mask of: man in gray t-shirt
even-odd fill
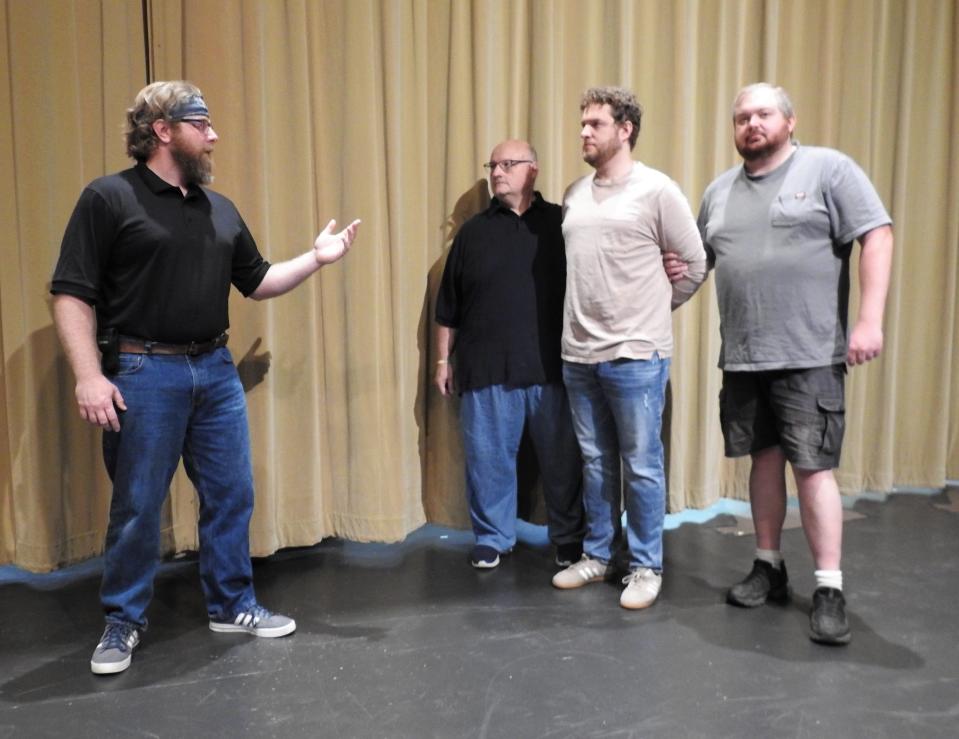
[[[841,568],[842,506],[833,470],[838,465],[844,425],[844,379],[847,365],[857,365],[877,357],[883,347],[882,318],[889,279],[893,241],[890,218],[864,172],[848,157],[832,149],[800,146],[791,139],[796,121],[790,100],[783,89],[762,83],[743,88],[733,103],[734,140],[744,164],[720,175],[705,191],[698,219],[710,266],[715,269],[722,341],[719,364],[723,372],[720,412],[727,457],[751,455],[750,498],[758,546],[751,573],[727,593],[727,602],[748,608],[788,597],[787,574],[779,547],[786,508],[785,463],[790,462],[796,481],[804,530],[815,562],[816,586],[810,618],[810,637],[824,644],[848,644],[850,633],[843,596]],[[854,239],[861,242],[859,266],[861,301],[858,317],[847,340],[849,261]]]

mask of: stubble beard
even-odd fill
[[[592,142],[593,150],[583,149],[582,154],[583,160],[592,167],[597,169],[608,161],[615,155],[617,148],[613,143],[603,144]]]

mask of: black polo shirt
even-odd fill
[[[185,196],[141,163],[130,169],[97,179],[83,191],[67,225],[50,292],[73,295],[95,306],[99,330],[114,327],[122,335],[169,343],[210,340],[228,328],[228,297],[231,282],[247,297],[257,288],[270,266],[259,253],[253,238],[232,202],[210,189],[192,185]]]
[[[446,263],[438,295],[435,317],[439,324],[456,330],[454,347],[456,384],[460,392],[495,385],[518,387],[561,381],[560,343],[562,331],[566,269],[561,206],[546,202],[537,191],[530,208],[520,217],[494,198],[486,211],[476,215],[464,224],[455,238]]]

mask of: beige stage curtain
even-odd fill
[[[144,42],[139,4],[114,0],[67,2],[52,0],[8,0],[0,4],[0,201],[0,260],[0,399],[0,563],[10,562],[39,571],[96,554],[102,545],[110,494],[99,453],[99,435],[85,428],[72,403],[74,382],[52,326],[48,288],[65,224],[84,182],[125,165],[120,126],[124,107],[145,81]]]
[[[426,520],[465,526],[457,405],[432,391],[431,304],[449,244],[459,225],[488,202],[481,163],[502,137],[529,138],[541,154],[540,191],[557,202],[568,182],[589,170],[579,159],[578,95],[592,84],[620,84],[633,88],[647,110],[635,156],[677,179],[695,209],[709,180],[738,161],[731,140],[730,105],[739,86],[760,79],[783,84],[795,97],[800,141],[836,147],[855,157],[874,181],[896,223],[895,273],[886,316],[886,350],[880,360],[849,373],[847,442],[839,478],[845,492],[939,485],[959,475],[959,379],[956,374],[959,168],[959,14],[952,0],[493,1],[401,0],[154,0],[146,3],[147,49],[140,2],[4,0],[0,17],[0,57],[10,70],[0,81],[0,156],[5,174],[0,308],[4,399],[0,422],[0,561],[41,570],[96,554],[101,546],[109,491],[98,461],[98,435],[75,418],[70,374],[53,334],[45,292],[63,227],[83,183],[124,165],[116,127],[149,68],[154,79],[187,77],[205,90],[219,135],[216,188],[235,200],[268,259],[279,261],[304,251],[329,218],[364,220],[351,254],[287,296],[262,304],[233,296],[231,346],[247,387],[257,492],[251,544],[259,555],[333,535],[362,540],[397,540]],[[744,498],[747,466],[723,460],[718,421],[718,319],[710,284],[675,316],[676,343],[667,424],[670,511],[707,506],[721,495]],[[196,499],[182,473],[173,483],[165,549],[195,548]]]

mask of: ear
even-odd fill
[[[794,131],[796,124],[796,117],[794,116],[791,118],[787,119],[787,124],[789,133],[791,138]]]
[[[633,126],[632,122],[627,120],[618,125],[619,136],[620,142],[628,142],[633,132]]]
[[[158,119],[152,123],[153,131],[161,143],[169,143],[172,139],[172,124],[168,121],[164,119]]]

